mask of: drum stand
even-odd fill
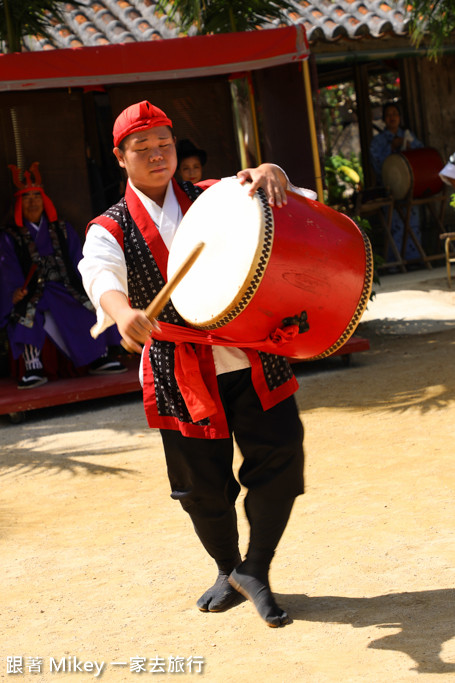
[[[393,214],[395,207],[395,201],[391,192],[386,196],[368,199],[368,190],[360,192],[357,198],[355,210],[355,214],[361,217],[371,215],[377,213],[385,233],[385,237],[384,252],[385,262],[377,267],[379,268],[399,267],[402,272],[406,272],[405,262],[395,241],[392,234],[391,229]],[[395,261],[386,261],[389,245],[396,259]],[[384,208],[388,209],[385,216]],[[372,189],[373,194],[376,188]]]
[[[445,254],[439,254],[427,255],[416,236],[410,225],[411,212],[414,206],[427,206],[438,224],[438,230],[440,234],[445,232],[443,221],[448,197],[448,193],[445,186],[441,193],[425,197],[417,198],[413,198],[411,191],[404,200],[397,201],[395,207],[401,218],[404,226],[403,235],[403,240],[401,250],[401,256],[403,257],[405,250],[408,237],[412,239],[422,258],[421,259],[429,270],[432,268],[431,261],[443,259]],[[440,203],[439,211],[437,211],[434,205]]]
[[[451,263],[455,264],[455,257],[453,257],[453,252],[451,253],[451,243],[454,242],[455,244],[455,232],[450,232],[446,233],[440,233],[440,239],[444,241],[446,264],[448,284],[448,287],[451,288]]]

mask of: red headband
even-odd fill
[[[113,131],[113,136],[114,146],[117,147],[122,140],[130,134],[138,131],[160,126],[170,126],[172,129],[172,122],[161,109],[144,100],[144,101],[134,104],[125,109],[117,118],[114,124]]]

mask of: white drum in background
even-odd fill
[[[382,180],[385,187],[389,188],[395,199],[402,200],[409,195],[415,198],[421,198],[427,196],[432,196],[440,192],[444,186],[440,177],[439,172],[443,164],[442,158],[435,148],[424,148],[407,150],[397,154],[391,154],[384,160],[382,168]]]

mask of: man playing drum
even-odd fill
[[[378,185],[382,184],[382,170],[384,162],[389,155],[398,153],[403,150],[423,148],[423,144],[407,129],[403,129],[401,123],[401,116],[399,106],[394,102],[386,102],[383,106],[384,129],[372,138],[370,145],[370,153],[371,161]],[[392,236],[400,251],[405,250],[402,256],[408,260],[421,260],[421,254],[412,239],[406,239],[404,244],[404,226],[403,221],[398,211],[394,208],[391,229]],[[416,238],[420,243],[421,235],[418,209],[414,206],[411,211],[410,224]],[[394,256],[389,246],[389,252],[386,256],[386,260],[393,259]]]
[[[148,319],[143,310],[165,285],[167,259],[172,240],[184,213],[203,190],[217,181],[203,181],[194,186],[189,182],[179,186],[173,177],[177,166],[175,140],[170,119],[157,107],[144,100],[127,108],[116,119],[113,132],[116,158],[129,177],[124,199],[89,224],[83,259],[80,266],[85,287],[97,311],[99,333],[115,322],[128,347],[142,355],[144,405],[149,426],[161,429],[172,496],[190,516],[199,539],[217,564],[218,574],[215,583],[197,601],[198,608],[205,612],[219,612],[238,602],[239,593],[251,600],[268,626],[278,627],[290,622],[290,618],[275,602],[269,583],[269,566],[288,521],[295,497],[303,493],[303,430],[293,395],[298,385],[286,358],[249,350],[196,345],[190,349],[195,356],[190,387],[184,385],[174,342],[151,340],[156,322]],[[280,168],[271,163],[238,172],[241,183],[251,182],[250,195],[261,187],[266,193],[269,204],[279,207],[286,203],[287,177]],[[243,456],[238,479],[246,489],[245,508],[250,527],[249,545],[244,561],[240,556],[235,502],[241,488],[233,474],[233,434]],[[157,319],[184,326],[184,321],[169,301]]]

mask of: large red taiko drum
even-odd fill
[[[443,182],[439,173],[444,164],[438,151],[433,148],[425,147],[403,151],[397,154],[390,154],[383,163],[382,170],[382,177],[383,185],[389,188],[395,199],[400,200],[404,199],[409,195],[415,198],[421,198],[439,193],[443,187]]]
[[[172,296],[172,302],[182,317],[194,328],[216,331],[216,336],[242,347],[242,343],[265,339],[277,329],[292,324],[298,324],[300,333],[277,352],[284,356],[309,360],[326,357],[342,346],[353,333],[368,303],[373,279],[373,260],[369,240],[353,221],[346,216],[318,202],[292,192],[287,193],[288,203],[281,208],[270,207],[262,190],[249,197],[249,184],[242,185],[237,179],[225,179],[209,188],[196,199],[181,221],[170,250],[168,265],[169,279],[198,242],[205,242],[205,248]]]

